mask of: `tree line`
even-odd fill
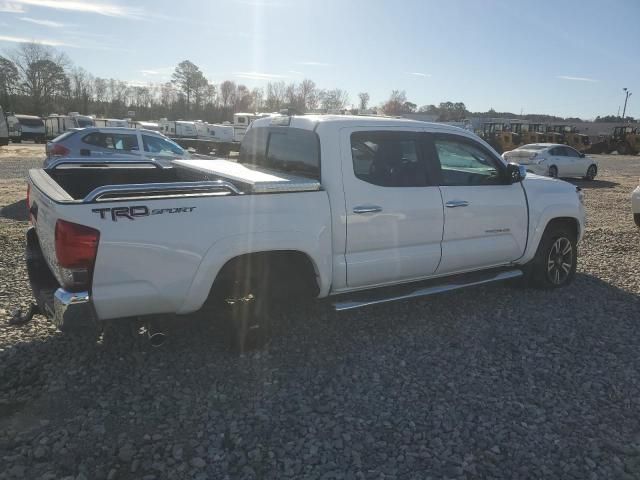
[[[418,105],[408,100],[405,91],[393,90],[387,100],[378,106],[370,106],[370,95],[366,92],[359,92],[357,101],[352,106],[348,93],[340,88],[320,89],[312,79],[289,83],[277,81],[267,83],[264,88],[249,88],[245,85],[228,80],[215,85],[208,80],[198,66],[186,59],[176,66],[169,82],[134,85],[117,79],[96,77],[80,67],[74,65],[65,54],[51,47],[36,43],[23,43],[6,56],[0,56],[0,103],[4,110],[45,116],[52,113],[76,112],[114,118],[126,118],[131,110],[138,119],[200,119],[210,122],[230,121],[234,112],[272,112],[287,108],[300,112],[334,112],[348,109],[353,112],[380,113],[391,115],[400,115],[412,113],[425,113],[437,121],[461,121],[472,116],[491,118],[521,118],[543,122],[563,119],[552,115],[518,115],[508,112],[469,112],[463,102],[443,102],[438,105]],[[597,117],[602,121],[620,121],[618,117]],[[564,119],[575,123],[583,120],[576,118]]]

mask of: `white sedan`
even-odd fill
[[[587,180],[592,180],[596,177],[598,170],[597,164],[595,160],[566,145],[547,143],[537,143],[520,146],[514,150],[504,152],[503,157],[506,161],[517,163],[526,167],[527,171],[540,175],[554,177],[581,177]]]
[[[632,211],[634,216],[634,220],[637,226],[640,227],[640,185],[632,192]]]

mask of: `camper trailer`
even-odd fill
[[[46,139],[52,139],[73,128],[84,128],[94,126],[94,120],[88,116],[80,115],[76,112],[73,112],[68,115],[61,115],[53,114],[45,119],[45,133]]]
[[[7,116],[7,123],[10,140],[14,143],[19,143],[23,140],[32,141],[36,143],[44,143],[45,139],[45,127],[44,122],[40,117],[28,115],[14,114]]]
[[[143,121],[135,121],[129,120],[128,125],[130,128],[143,129],[161,132],[161,128],[159,124],[155,122]]]
[[[94,127],[121,127],[125,128],[129,127],[128,121],[121,119],[117,119],[96,118],[94,121]]]

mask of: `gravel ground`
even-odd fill
[[[546,292],[491,286],[338,315],[321,304],[283,316],[276,327],[278,335],[264,351],[238,358],[225,351],[213,325],[204,318],[187,320],[171,329],[170,340],[163,349],[151,350],[143,343],[103,342],[94,347],[82,346],[60,334],[40,316],[20,328],[4,323],[12,310],[31,302],[23,258],[25,220],[23,175],[27,166],[40,164],[34,147],[31,160],[0,156],[0,332],[0,479],[248,479],[313,478],[317,479],[532,478],[640,478],[640,328],[639,234],[629,212],[629,195],[639,179],[640,157],[599,156],[600,179],[585,185],[589,221],[575,283],[562,291]]]

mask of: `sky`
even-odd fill
[[[628,99],[627,114],[640,118],[640,0],[556,0],[552,2],[504,0],[179,0],[0,0],[0,54],[6,55],[22,41],[41,41],[65,52],[75,64],[98,76],[144,84],[168,81],[175,66],[186,58],[199,66],[209,80],[217,84],[227,79],[253,87],[265,86],[268,81],[298,82],[309,77],[321,88],[341,88],[349,91],[351,103],[357,104],[358,92],[369,92],[372,106],[382,103],[393,90],[405,90],[408,100],[418,105],[435,104],[445,101],[464,102],[470,111],[488,110],[551,114],[591,119],[597,116],[616,115],[624,102],[623,86],[635,94]]]

